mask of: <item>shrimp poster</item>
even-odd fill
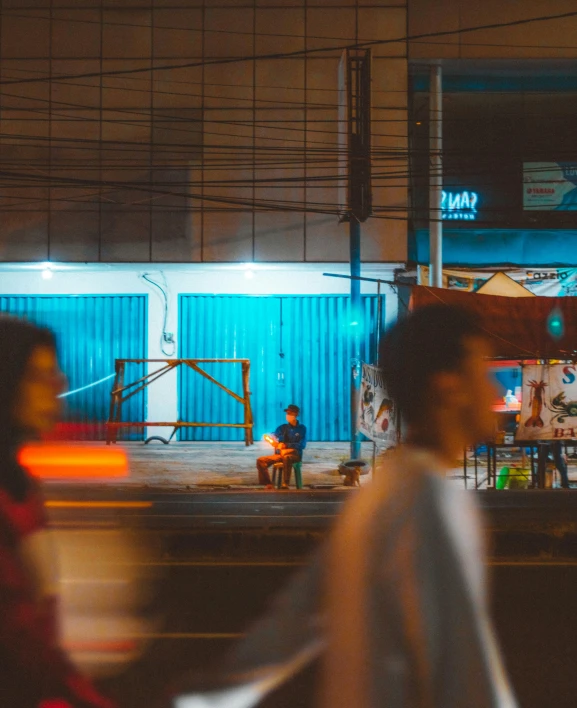
[[[393,402],[389,397],[385,388],[381,371],[376,367],[362,363],[362,370],[361,393],[359,408],[357,416],[357,426],[359,431],[382,448],[389,447],[397,443],[397,435],[396,414]]]
[[[549,365],[528,365],[523,367],[523,377],[522,400],[519,423],[516,436],[518,441],[543,440],[570,440],[577,439],[577,364],[566,363]]]

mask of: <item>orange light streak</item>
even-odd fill
[[[28,469],[33,476],[44,479],[83,479],[126,478],[129,473],[128,459],[125,451],[120,448],[100,447],[85,445],[72,445],[61,443],[37,443],[24,446],[20,451],[18,457],[19,464]]]
[[[47,508],[151,508],[154,504],[151,502],[118,502],[96,501],[68,501],[53,500],[44,502]]]
[[[128,640],[122,640],[100,641],[96,640],[86,641],[72,641],[65,644],[66,649],[70,651],[80,652],[116,652],[123,653],[135,651],[138,647],[138,643],[134,640],[126,639]]]

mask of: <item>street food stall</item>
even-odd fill
[[[499,421],[494,439],[487,442],[484,447],[487,457],[487,487],[499,489],[498,458],[505,461],[514,449],[523,453],[519,468],[530,469],[530,486],[544,487],[546,483],[545,470],[536,468],[535,453],[540,445],[554,441],[577,444],[577,368],[572,365],[577,359],[577,298],[565,297],[514,297],[454,291],[424,286],[414,286],[411,293],[410,308],[442,303],[467,309],[475,313],[480,319],[494,350],[494,375],[498,377],[500,371],[520,366],[523,378],[513,387],[507,387],[501,400],[494,404]],[[476,449],[471,461],[475,471],[475,486],[479,485],[479,461]],[[464,458],[465,479],[467,477],[467,453]]]

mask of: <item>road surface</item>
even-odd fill
[[[265,609],[273,594],[300,565],[324,535],[350,492],[288,492],[162,493],[149,490],[127,493],[107,489],[49,488],[49,512],[56,529],[126,527],[137,529],[156,552],[143,562],[158,576],[152,611],[160,622],[146,633],[147,650],[140,660],[103,685],[128,708],[160,707],[167,686],[182,680],[187,671],[203,672],[216,666],[228,648]],[[575,603],[577,584],[577,559],[574,524],[577,517],[577,492],[486,492],[479,497],[498,539],[491,562],[493,612],[521,708],[574,708],[577,703],[577,625]],[[266,702],[267,708],[305,708],[312,705],[315,671],[314,665]]]

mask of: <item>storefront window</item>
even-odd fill
[[[444,191],[443,220],[454,223],[449,227],[463,229],[503,228],[514,229],[577,229],[577,150],[574,139],[574,117],[577,112],[577,93],[513,92],[464,92],[446,92],[443,97],[443,185]],[[411,179],[414,228],[425,228],[428,220],[428,93],[416,91],[412,97],[411,138]]]

